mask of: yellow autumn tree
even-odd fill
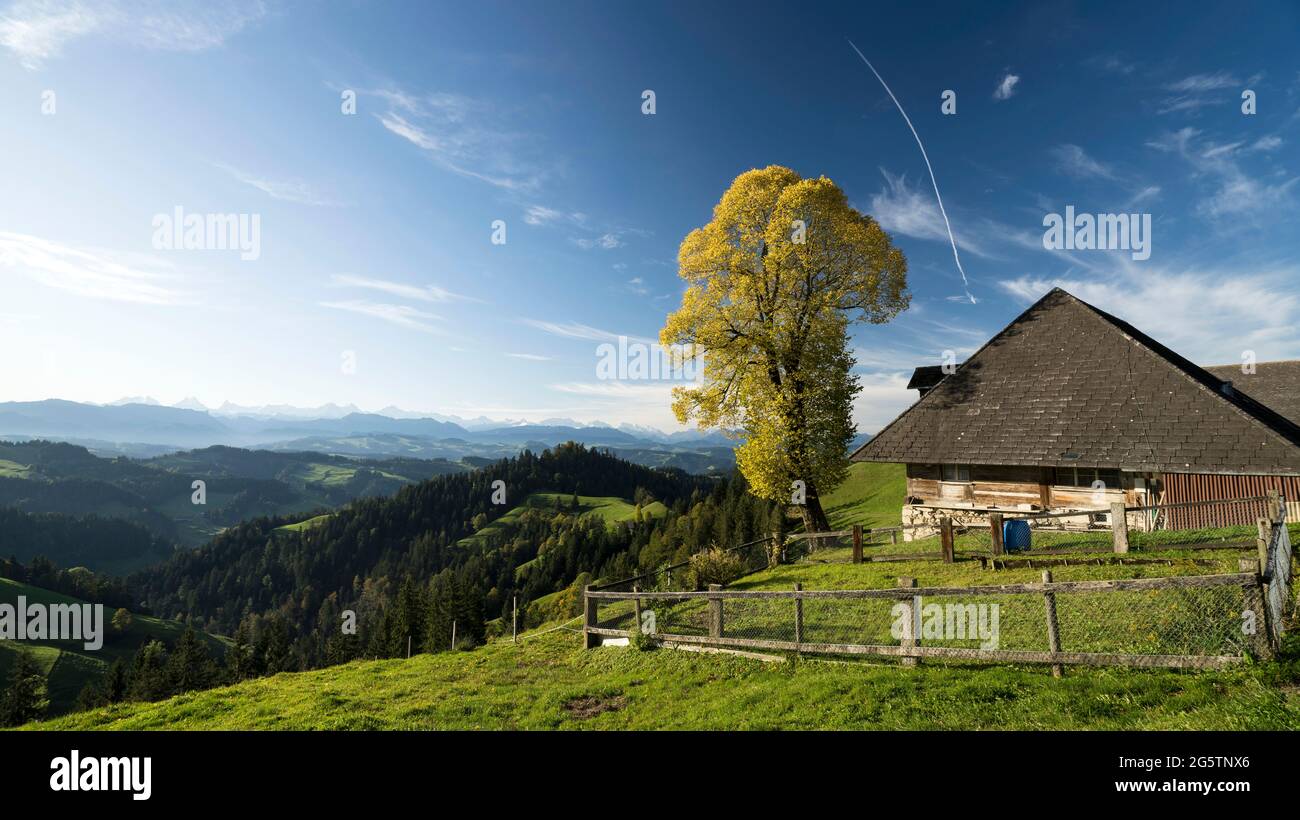
[[[849,347],[849,325],[856,322],[886,323],[909,305],[906,259],[875,220],[851,207],[841,189],[827,178],[804,179],[788,168],[773,166],[740,174],[723,195],[708,224],[689,233],[679,248],[679,274],[688,284],[680,308],[669,316],[659,338],[688,360],[703,357],[702,376],[695,385],[673,389],[673,410],[680,423],[695,421],[701,428],[722,428],[744,438],[736,453],[738,466],[757,496],[784,503],[798,503],[807,531],[829,530],[818,490],[837,486],[846,476],[848,448],[853,435],[852,402],[860,388],[851,370],[854,363]]]

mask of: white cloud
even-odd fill
[[[524,360],[535,361],[550,361],[551,357],[536,354],[522,353],[506,353],[505,355],[508,357]]]
[[[542,206],[535,205],[529,207],[525,213],[524,220],[527,224],[536,225],[540,225],[556,221],[562,218],[563,214],[559,211]]]
[[[524,324],[554,336],[573,339],[607,342],[618,342],[620,335],[612,332],[575,322],[554,322],[524,318],[519,321]],[[643,337],[623,334],[629,341],[651,344],[656,341]]]
[[[95,34],[117,41],[153,49],[179,51],[197,51],[220,47],[228,38],[266,16],[266,7],[262,2],[240,3],[205,0],[201,2],[177,2],[173,0],[133,0],[127,3],[108,0],[92,3],[75,0],[18,0],[0,12],[0,45],[12,52],[27,70],[38,70],[48,61],[61,55],[64,46],[71,41]]]
[[[949,242],[949,235],[936,200],[928,193],[909,185],[905,176],[894,176],[882,167],[881,171],[887,185],[872,197],[869,211],[872,217],[888,232],[925,240]],[[962,249],[981,257],[990,257],[990,253],[980,245],[954,232],[957,243]]]
[[[378,290],[395,296],[427,302],[482,301],[474,298],[453,293],[435,285],[415,285],[343,274],[336,274],[331,277],[332,286]]]
[[[429,332],[439,332],[439,329],[429,323],[430,320],[441,320],[442,317],[409,306],[383,303],[378,303],[362,300],[349,300],[336,302],[324,302],[318,303],[324,307],[362,314],[404,327]]]
[[[1300,177],[1283,178],[1281,182],[1266,182],[1252,175],[1237,162],[1233,155],[1240,142],[1224,145],[1202,144],[1200,130],[1187,127],[1175,132],[1170,132],[1145,144],[1149,147],[1180,156],[1193,170],[1193,179],[1210,181],[1213,190],[1197,204],[1197,212],[1209,219],[1233,228],[1250,223],[1248,219],[1276,215],[1290,207],[1291,192]]]
[[[1072,144],[1063,144],[1053,148],[1050,152],[1056,159],[1061,170],[1070,175],[1080,178],[1098,178],[1113,180],[1115,176],[1111,168],[1088,155],[1082,147]]]
[[[233,167],[220,164],[216,165],[243,183],[258,189],[275,199],[301,204],[317,206],[336,206],[340,204],[315,192],[312,187],[303,182],[274,180],[262,178]]]
[[[575,245],[585,250],[597,248],[608,250],[612,250],[622,246],[625,244],[619,233],[613,232],[608,232],[594,238],[575,238],[571,240]]]
[[[649,293],[649,291],[641,277],[634,277],[627,281],[627,289],[638,295],[642,295],[643,296]]]
[[[1204,92],[1235,87],[1240,84],[1238,80],[1226,72],[1218,72],[1213,74],[1199,74],[1190,76],[1166,86],[1168,90],[1176,92]]]
[[[538,141],[535,135],[516,133],[506,125],[504,116],[487,104],[461,95],[439,92],[417,95],[398,90],[387,89],[367,93],[388,103],[390,110],[375,115],[384,128],[418,147],[441,167],[459,175],[475,179],[509,191],[523,193],[537,191],[544,175],[537,162],[523,158]],[[543,208],[537,213],[549,212]]]
[[[861,390],[855,398],[853,406],[852,417],[859,433],[875,433],[892,421],[918,399],[919,395],[915,390],[908,390],[906,386],[912,373],[910,369],[905,373],[883,373],[860,377],[859,382]]]
[[[1022,277],[998,283],[1006,292],[1028,304],[1057,285],[1085,301],[1119,317],[1200,365],[1240,362],[1243,350],[1255,350],[1260,360],[1300,358],[1300,296],[1293,291],[1300,269],[1288,266],[1251,274],[1232,270],[1171,270],[1143,266],[1139,273],[1123,272],[1091,279]]]
[[[1283,140],[1276,136],[1271,135],[1259,138],[1256,142],[1251,145],[1251,150],[1256,151],[1267,152],[1275,150],[1283,144]]]
[[[1012,97],[1021,78],[1017,75],[1008,72],[999,83],[993,94],[994,100],[1006,100]]]
[[[169,285],[176,277],[164,270],[144,270],[145,259],[99,250],[80,249],[49,240],[23,234],[0,232],[0,267],[9,268],[42,284],[89,298],[157,305],[173,305],[188,302],[187,297]],[[152,267],[165,268],[162,264],[152,263]]]

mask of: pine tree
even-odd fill
[[[17,726],[37,719],[43,716],[49,704],[45,677],[33,653],[24,648],[19,650],[8,680],[8,687],[0,699],[0,725],[9,726]]]

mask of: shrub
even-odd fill
[[[702,589],[711,584],[719,584],[724,585],[740,577],[744,570],[743,562],[737,554],[719,549],[712,545],[709,549],[691,556],[689,560],[691,578],[696,589]]]

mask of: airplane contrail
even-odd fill
[[[965,286],[965,294],[972,304],[978,303],[976,299],[969,291],[969,283],[959,258],[957,245],[939,191],[934,172],[923,144],[916,130],[905,111],[887,84],[865,56],[852,41],[848,40],[849,44],[880,82],[902,115],[913,135],[919,147],[928,170],[953,251],[954,259]]]

